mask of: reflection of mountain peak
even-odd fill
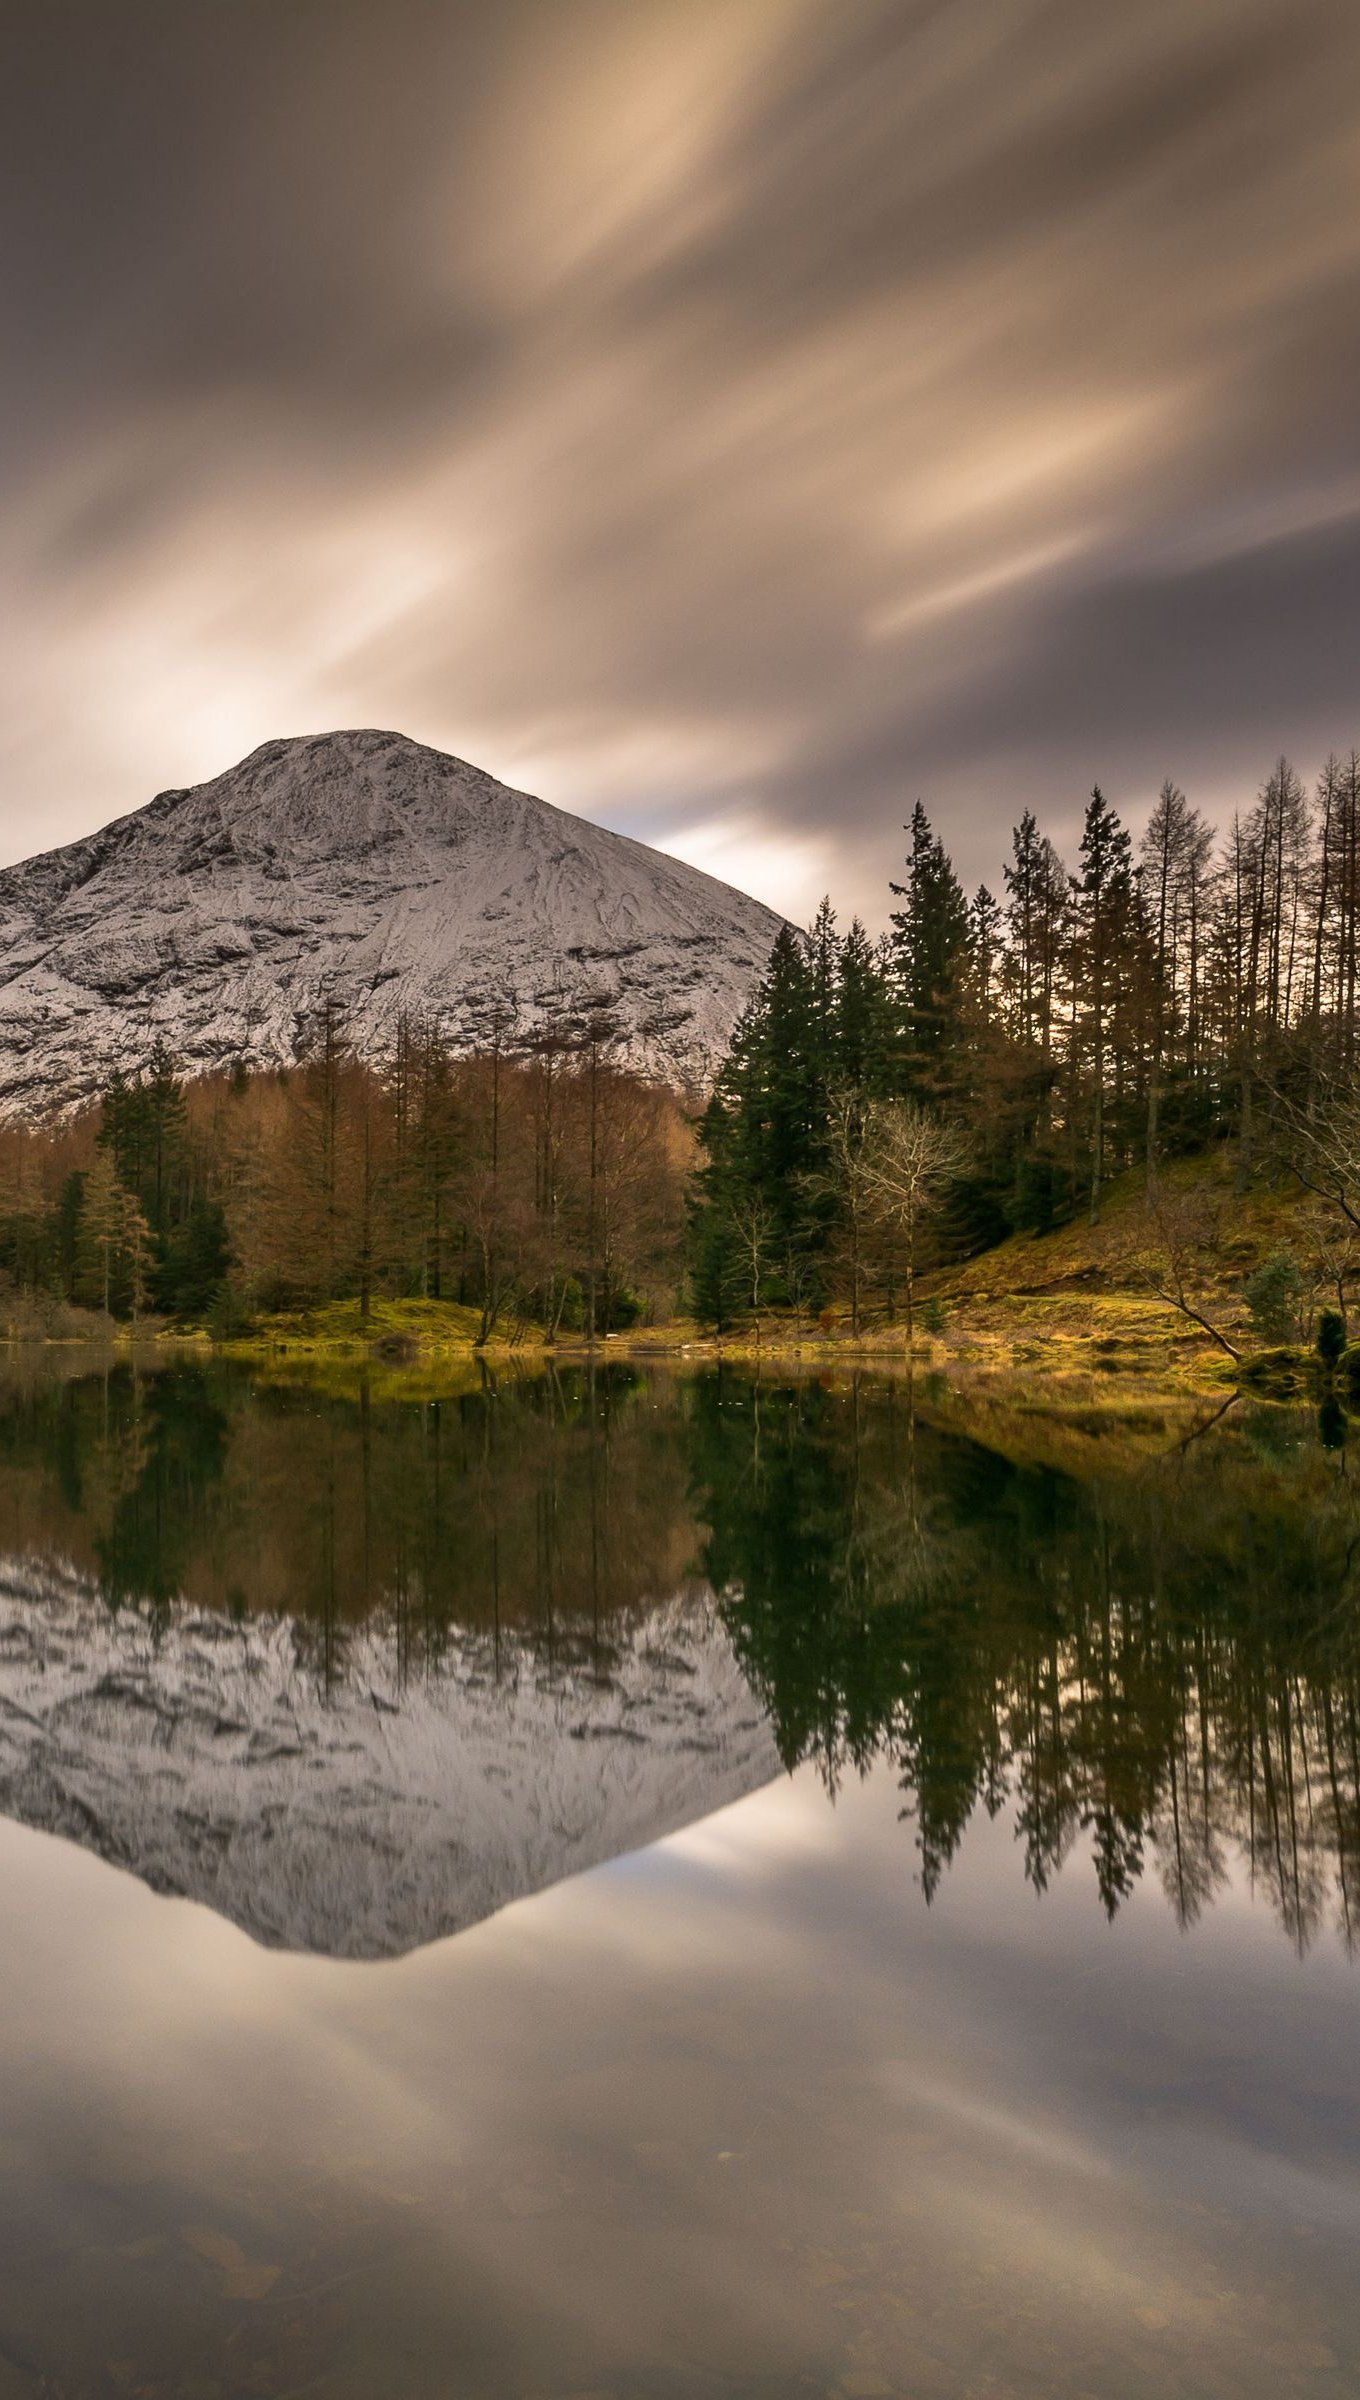
[[[0,1565],[0,1810],[34,1827],[73,1838],[161,1890],[207,1904],[267,1945],[355,1958],[395,1956],[473,1924],[510,1902],[658,1838],[753,1790],[779,1772],[772,1738],[708,1603],[698,1592],[666,1601],[613,1632],[603,1660],[554,1667],[517,1640],[496,1651],[484,1637],[449,1633],[436,1659],[401,1670],[402,1643],[391,1618],[345,1630],[343,1668],[329,1677],[321,1630],[278,1616],[235,1621],[180,1605],[169,1613],[111,1612],[89,1578],[13,1556]]]

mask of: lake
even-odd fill
[[[971,1400],[935,1380],[583,1368],[494,1380],[477,1372],[274,1381],[226,1366],[88,1364],[0,1368],[0,2208],[0,2399],[771,2400],[810,2393],[845,2400],[1351,2400],[1360,2384],[1360,1981],[1360,1462],[1339,1412],[1104,1402],[1060,1414]]]

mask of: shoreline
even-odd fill
[[[601,1335],[593,1344],[574,1332],[549,1339],[536,1327],[479,1341],[456,1305],[384,1302],[366,1324],[351,1303],[310,1314],[261,1320],[246,1333],[215,1341],[205,1328],[157,1326],[56,1334],[12,1333],[4,1337],[7,1351],[97,1356],[122,1361],[179,1357],[229,1360],[267,1370],[311,1365],[416,1372],[481,1363],[495,1369],[621,1364],[734,1365],[806,1371],[852,1369],[1022,1383],[1052,1389],[1055,1384],[1133,1384],[1188,1396],[1221,1394],[1243,1382],[1245,1367],[1164,1311],[1122,1300],[1117,1327],[1097,1307],[1083,1307],[1076,1322],[1069,1298],[1053,1306],[1067,1321],[1044,1325],[1015,1295],[1016,1322],[996,1321],[1011,1313],[1005,1301],[984,1308],[955,1305],[943,1331],[917,1331],[909,1351],[901,1324],[851,1330],[774,1318],[715,1334],[686,1321]]]
[[[1140,1470],[1187,1448],[1240,1409],[1300,1419],[1325,1404],[1336,1411],[1333,1446],[1345,1438],[1345,1405],[1360,1394],[1346,1373],[1324,1381],[1303,1353],[1288,1354],[1293,1380],[1263,1383],[1208,1342],[1161,1321],[1116,1339],[1099,1314],[1038,1341],[1029,1322],[1022,1338],[1000,1338],[979,1309],[958,1308],[944,1334],[920,1334],[908,1359],[900,1327],[866,1329],[856,1341],[843,1329],[767,1323],[718,1338],[685,1323],[615,1334],[592,1346],[576,1338],[475,1344],[468,1336],[431,1341],[431,1303],[384,1303],[384,1313],[413,1306],[425,1317],[426,1339],[395,1354],[390,1321],[360,1340],[355,1327],[305,1330],[297,1318],[262,1326],[249,1339],[213,1344],[205,1330],[160,1328],[111,1340],[75,1336],[7,1342],[11,1359],[74,1377],[122,1365],[154,1374],[179,1362],[239,1368],[260,1386],[345,1403],[434,1406],[541,1380],[614,1368],[688,1373],[727,1366],[743,1381],[775,1389],[817,1383],[833,1394],[852,1392],[860,1380],[896,1393],[921,1426],[974,1441],[1020,1465],[1083,1479]]]

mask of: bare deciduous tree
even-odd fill
[[[1315,1289],[1324,1288],[1335,1293],[1337,1309],[1344,1320],[1348,1314],[1348,1287],[1360,1271],[1360,1237],[1349,1220],[1338,1211],[1321,1203],[1310,1214],[1307,1230],[1309,1243],[1309,1265],[1312,1271]]]
[[[869,1205],[881,1220],[900,1231],[904,1239],[906,1278],[906,1346],[910,1353],[914,1337],[914,1285],[917,1243],[922,1221],[938,1206],[948,1186],[964,1169],[971,1151],[963,1131],[911,1101],[875,1101],[866,1110],[862,1155]]]
[[[750,1303],[755,1320],[757,1344],[759,1344],[761,1327],[760,1310],[761,1288],[776,1227],[773,1213],[759,1193],[753,1193],[733,1209],[731,1221],[750,1286]]]
[[[1219,1211],[1211,1195],[1200,1189],[1177,1191],[1158,1183],[1147,1205],[1144,1237],[1131,1264],[1149,1290],[1206,1333],[1228,1356],[1237,1361],[1240,1352],[1209,1315],[1203,1287],[1205,1258],[1218,1246]]]
[[[1283,1158],[1305,1188],[1337,1212],[1351,1228],[1360,1233],[1360,1086],[1352,1073],[1334,1073],[1320,1078],[1306,1106],[1284,1091],[1272,1090]]]

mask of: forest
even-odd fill
[[[1312,1191],[1346,1247],[1360,1220],[1360,1120],[1355,1097],[1357,913],[1360,903],[1360,757],[1329,760],[1311,797],[1284,758],[1221,839],[1173,782],[1164,784],[1138,843],[1097,787],[1090,795],[1073,870],[1027,811],[1014,829],[1000,899],[984,886],[969,899],[922,805],[913,810],[907,863],[885,937],[874,943],[856,921],[843,934],[826,904],[806,937],[780,936],[764,986],[738,1032],[702,1121],[703,1156],[691,1234],[695,1299],[712,1321],[772,1290],[794,1304],[833,1293],[856,1325],[866,1307],[909,1310],[913,1275],[923,1258],[967,1257],[1022,1229],[1043,1233],[1082,1214],[1097,1222],[1110,1180],[1139,1168],[1164,1281],[1183,1284],[1183,1250],[1207,1231],[1161,1188],[1163,1171],[1176,1158],[1229,1151],[1239,1190],[1260,1175]]]
[[[74,1119],[0,1125],[0,1259],[12,1327],[53,1325],[64,1311],[191,1322],[228,1334],[263,1314],[388,1296],[456,1300],[475,1312],[477,1337],[597,1335],[686,1313],[719,1330],[776,1309],[847,1325],[911,1319],[916,1278],[925,1267],[1100,1212],[1111,1179],[1140,1170],[1169,1297],[1186,1308],[1184,1253],[1205,1235],[1163,1196],[1162,1174],[1178,1158],[1228,1155],[1237,1187],[1286,1177],[1329,1212],[1343,1253],[1333,1280],[1344,1316],[1351,1234],[1360,1230],[1360,1102],[1356,1098],[1357,962],[1360,957],[1360,755],[1328,759],[1311,793],[1281,757],[1250,806],[1217,832],[1169,780],[1137,840],[1097,787],[1070,867],[1028,810],[1014,828],[999,892],[966,893],[923,805],[916,804],[886,932],[877,939],[824,903],[808,932],[785,929],[707,1093],[667,1090],[631,1070],[609,991],[578,994],[557,1020],[518,1035],[510,1011],[491,1012],[484,1047],[456,1053],[434,1025],[404,1024],[386,1061],[356,1057],[339,1007],[323,1007],[300,1065],[274,1070],[236,1064],[187,1083],[165,1050]]]
[[[582,1032],[549,1029],[525,1046],[458,1056],[429,1028],[402,1027],[394,1057],[380,1066],[354,1055],[337,1009],[326,1009],[311,1056],[291,1070],[231,1069],[186,1083],[162,1050],[141,1077],[112,1080],[97,1108],[61,1125],[0,1127],[0,1255],[19,1324],[69,1308],[124,1319],[171,1318],[229,1337],[264,1315],[353,1298],[363,1320],[381,1295],[456,1301],[472,1310],[479,1341],[525,1329],[595,1336],[671,1306],[683,1255],[686,1188],[695,1135],[679,1097],[620,1066],[615,1024],[593,1015]]]

